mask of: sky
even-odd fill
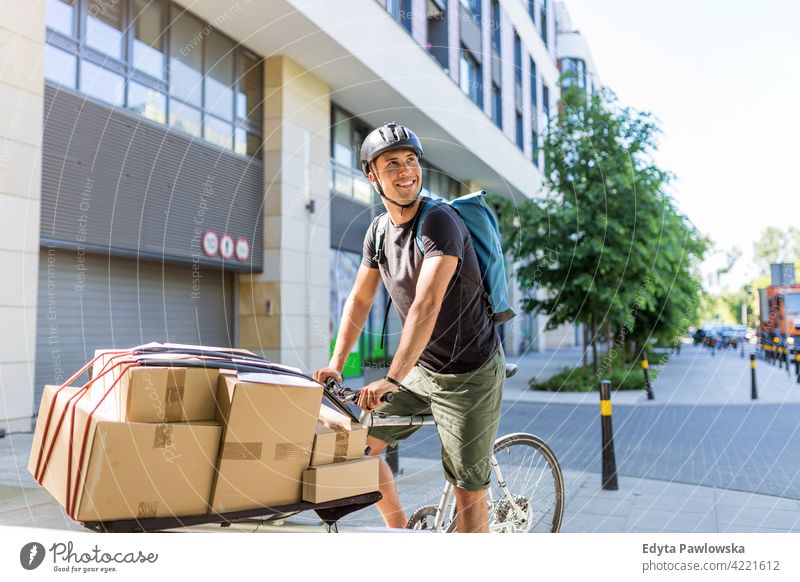
[[[663,132],[655,161],[678,176],[672,192],[680,208],[715,244],[703,268],[707,276],[726,260],[724,253],[737,246],[744,253],[730,274],[720,281],[721,287],[736,288],[757,275],[752,263],[753,242],[767,226],[800,225],[800,127],[800,0],[676,0],[669,2],[650,0],[564,0],[574,25],[586,38],[602,83],[617,94],[622,104],[653,113],[660,121]]]

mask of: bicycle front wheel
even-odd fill
[[[489,501],[489,531],[505,533],[526,532],[556,533],[560,529],[564,508],[564,479],[558,462],[553,452],[541,438],[526,433],[513,433],[500,438],[495,443],[492,464],[491,484],[488,491]]]

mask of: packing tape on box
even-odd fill
[[[184,389],[184,385],[171,385],[167,387],[165,398],[165,408],[164,406],[165,419],[169,422],[179,421],[183,419],[183,409]]]
[[[174,434],[172,425],[168,424],[158,424],[155,431],[153,448],[157,449],[166,448],[174,446]]]
[[[349,439],[349,432],[343,428],[339,427],[334,429],[336,432],[336,438],[334,452],[334,457],[333,461],[334,463],[346,461],[347,459]]]
[[[313,442],[296,444],[294,443],[279,443],[275,445],[274,460],[276,461],[297,460],[305,458],[310,458],[313,446]]]
[[[139,503],[137,513],[137,519],[144,519],[153,518],[157,516],[158,502],[156,501],[143,501]]]
[[[222,448],[221,458],[232,460],[260,460],[262,453],[262,442],[224,442]]]

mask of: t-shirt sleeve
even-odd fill
[[[463,259],[464,253],[464,243],[462,231],[458,223],[460,219],[454,211],[436,207],[430,210],[423,222],[421,235],[424,248],[424,258],[445,255],[453,256]]]
[[[365,235],[363,246],[361,264],[369,268],[378,269],[379,267],[378,263],[373,258],[375,253],[374,238],[374,231],[375,221],[379,219],[377,217],[370,225]]]

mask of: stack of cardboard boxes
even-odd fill
[[[321,404],[322,387],[316,382],[292,375],[268,374],[239,378],[235,372],[208,367],[140,367],[133,361],[114,366],[126,357],[112,360],[110,355],[95,361],[92,382],[88,388],[46,386],[43,394],[28,469],[76,521],[108,521],[124,519],[199,515],[297,503],[302,500],[319,503],[378,490],[377,459],[364,456],[366,429]]]

